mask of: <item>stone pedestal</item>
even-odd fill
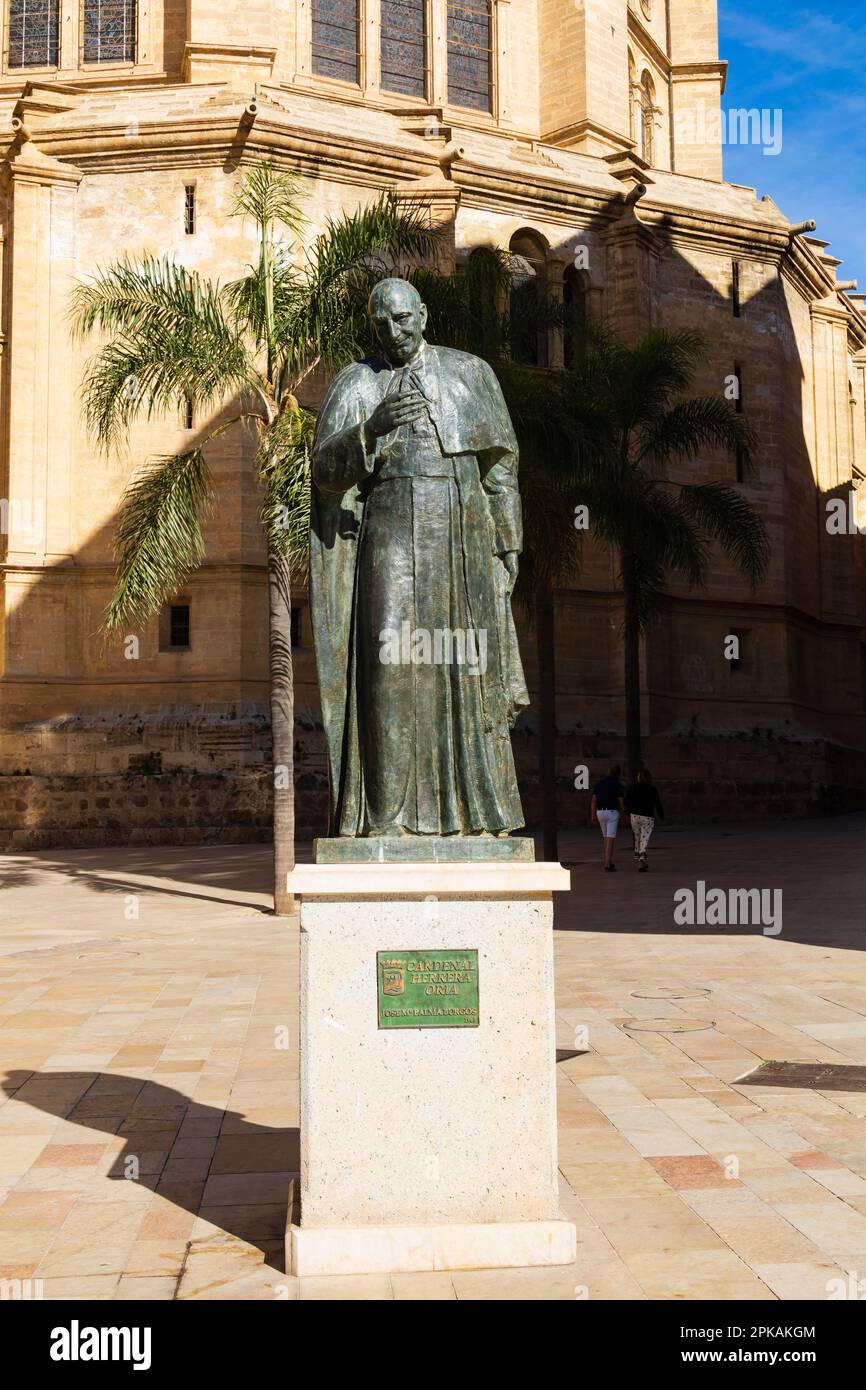
[[[559,1219],[557,1183],[552,891],[569,888],[569,874],[557,864],[521,862],[314,864],[296,868],[289,885],[301,901],[301,1158],[300,1221],[287,1229],[287,1267],[298,1275],[500,1267],[569,1263],[575,1259],[575,1228]]]

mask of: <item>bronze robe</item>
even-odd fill
[[[496,376],[485,362],[466,354],[425,344],[409,366],[395,369],[382,356],[351,365],[337,376],[323,399],[314,445],[310,577],[310,604],[329,761],[332,835],[353,836],[407,832],[438,835],[509,832],[523,824],[509,733],[518,706],[529,704],[500,554],[521,549],[522,534],[515,437]],[[428,404],[425,418],[377,440],[374,454],[366,451],[362,425],[389,391],[416,388]],[[413,634],[462,633],[469,642],[469,660],[425,660]],[[401,660],[388,659],[389,635],[399,643]],[[412,657],[407,661],[407,635],[412,634]],[[438,650],[440,657],[449,649],[447,636]]]

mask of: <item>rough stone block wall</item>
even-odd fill
[[[267,746],[261,746],[255,764],[204,771],[164,764],[158,749],[126,754],[125,771],[52,775],[21,768],[0,776],[0,852],[39,850],[56,847],[267,842],[271,837],[271,779]],[[668,822],[682,824],[760,821],[832,814],[866,808],[866,755],[823,741],[786,740],[773,731],[756,729],[752,736],[656,736],[645,740],[644,755],[662,795]],[[557,743],[559,825],[566,829],[588,825],[592,783],[623,756],[623,737],[618,733],[583,734],[560,732]],[[328,796],[323,734],[316,720],[296,723],[297,836],[302,841],[326,833]],[[538,746],[534,730],[529,726],[514,733],[515,755],[528,827],[539,826],[540,802],[537,774]],[[585,766],[589,772],[589,790],[575,789],[575,772]]]

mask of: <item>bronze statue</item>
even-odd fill
[[[496,375],[480,358],[424,342],[427,311],[414,287],[403,279],[387,279],[375,286],[368,308],[381,353],[340,371],[327,392],[319,416],[313,453],[310,604],[330,769],[332,836],[505,835],[524,824],[509,735],[518,707],[529,704],[510,606],[522,540],[516,439]]]

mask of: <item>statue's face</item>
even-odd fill
[[[390,360],[397,364],[403,364],[410,360],[420,347],[427,320],[427,309],[412,287],[407,285],[390,285],[372,297],[370,315],[376,337]]]

